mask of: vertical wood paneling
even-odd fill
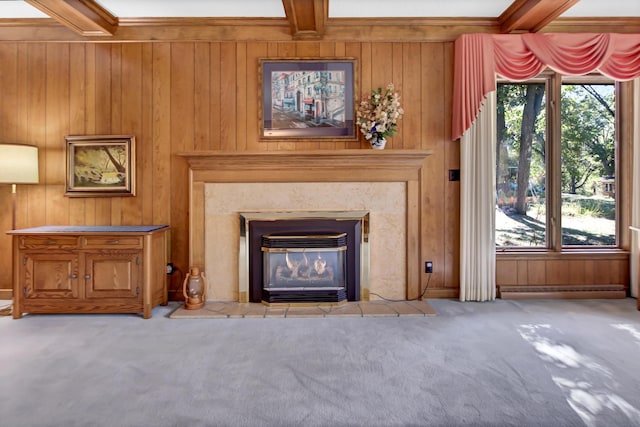
[[[153,126],[152,133],[153,157],[152,161],[153,167],[153,178],[152,182],[153,194],[153,210],[156,224],[171,224],[170,196],[171,182],[171,141],[170,137],[171,125],[171,65],[170,61],[171,55],[171,47],[169,43],[157,43],[153,45],[152,73],[153,83],[152,92]]]
[[[362,72],[363,63],[361,47],[361,43],[345,43],[344,46],[345,57],[354,58],[356,66],[355,68],[354,85],[355,109],[362,98],[363,91]],[[356,135],[359,141],[351,142],[339,142],[334,145],[336,149],[367,147],[361,141],[363,138],[356,126]],[[339,55],[341,44],[337,45],[336,55]]]
[[[29,130],[30,127],[29,120],[28,81],[19,75],[20,70],[25,70],[28,63],[28,44],[18,44],[16,53],[17,55],[17,62],[8,62],[15,71],[15,80],[9,78],[9,84],[16,83],[15,89],[10,89],[9,93],[15,93],[16,112],[15,119],[15,136],[11,139],[7,140],[0,138],[0,141],[6,142],[29,143],[33,145],[29,139],[30,135]],[[37,187],[32,185],[18,185],[16,193],[16,227],[20,228],[24,224],[28,224],[29,214],[29,191]],[[9,124],[14,121],[8,120]],[[11,228],[8,225],[6,229]]]
[[[447,214],[445,241],[445,268],[448,273],[445,279],[445,287],[455,287],[460,281],[460,271],[458,267],[460,263],[460,181],[452,182],[445,179],[445,210]],[[444,126],[442,130],[443,134],[445,162],[445,177],[450,169],[460,169],[460,141],[451,141],[452,105],[448,96],[444,96],[440,101],[444,114]],[[443,43],[443,86],[445,95],[453,93],[454,43]]]
[[[85,73],[83,81],[85,82],[85,115],[84,132],[88,135],[96,134],[96,115],[95,111],[96,99],[96,53],[95,44],[85,44]],[[88,198],[84,200],[85,220],[85,225],[96,225],[96,198]],[[70,132],[72,135],[74,132]]]
[[[236,151],[247,151],[247,115],[246,111],[247,107],[247,56],[247,42],[238,42],[236,46],[236,111],[235,115],[236,119]]]
[[[111,100],[112,104],[111,109],[111,125],[110,134],[122,134],[122,104],[123,100],[122,93],[122,44],[116,44],[111,46]],[[123,199],[120,197],[114,197],[110,199],[111,204],[110,211],[111,215],[110,222],[111,225],[122,225],[123,221]]]
[[[112,117],[111,111],[112,107],[111,90],[112,75],[111,52],[111,46],[108,44],[97,44],[95,47],[95,103],[93,107],[95,111],[95,134],[110,134],[112,131],[111,121]],[[112,216],[111,213],[111,198],[95,198],[95,224],[99,224],[111,225]]]
[[[123,45],[119,44],[115,44],[111,46],[111,84],[110,88],[111,92],[111,123],[110,134],[122,134],[122,111],[123,105],[122,82],[123,78],[122,61],[122,53]]]
[[[170,91],[171,107],[171,153],[190,151],[194,150],[194,94],[195,90],[194,81],[194,43],[171,43],[171,87]],[[185,160],[172,155],[170,171],[171,175],[170,200],[172,235],[172,243],[179,248],[188,247],[188,216],[183,214],[188,211],[188,168]],[[188,254],[183,251],[176,251],[173,255],[176,262],[180,265],[186,266],[188,262]]]
[[[585,276],[584,260],[571,260],[565,264],[565,269],[568,273],[568,280],[566,283],[573,285],[578,285],[586,283]]]
[[[19,44],[16,51],[17,59],[15,63],[16,87],[16,113],[15,117],[17,126],[16,131],[16,141],[27,141],[29,136],[29,126],[28,122],[29,118],[29,105],[27,97],[28,91],[28,80],[24,78],[17,78],[18,70],[23,70],[27,69],[28,63],[28,44]],[[12,64],[10,61],[8,64]]]
[[[444,154],[445,142],[443,136],[443,128],[444,114],[440,100],[445,99],[443,76],[443,53],[441,44],[424,43],[420,44],[421,77],[421,98],[423,107],[420,112],[421,120],[422,149],[432,150],[433,154],[427,158],[427,165],[423,182],[423,204],[425,211],[423,215],[423,234],[430,237],[423,240],[423,259],[434,261],[434,273],[432,279],[433,287],[440,288],[444,286],[445,270],[445,258],[443,250],[445,246],[445,222],[446,216],[444,200],[444,190],[446,186],[444,167],[445,158]]]
[[[85,127],[86,117],[86,83],[85,78],[86,74],[85,67],[86,62],[85,49],[85,45],[79,44],[72,44],[70,47],[70,66],[69,70],[70,76],[69,101],[70,106],[69,111],[70,116],[69,121],[69,134],[78,135],[86,134]],[[86,210],[86,200],[82,198],[74,198],[69,200],[69,223],[72,225],[81,225],[86,224],[87,215]],[[66,167],[65,169],[65,180],[66,178]]]
[[[569,261],[551,260],[546,262],[546,273],[545,284],[556,285],[560,285],[569,283],[569,273],[568,264],[573,261]]]
[[[17,43],[0,44],[0,142],[16,142],[16,131],[17,127],[13,124],[19,120],[16,114],[18,110],[17,100],[18,76],[18,63],[17,58],[18,52]],[[12,276],[11,271],[11,257],[7,255],[11,253],[11,237],[0,232],[0,249],[5,256],[0,257],[0,287],[7,289],[11,287]],[[11,185],[0,184],[0,206],[4,207],[0,212],[0,225],[3,230],[10,230],[12,222],[11,205],[12,207]],[[21,190],[25,186],[19,186]]]
[[[303,58],[318,58],[320,55],[320,42],[304,42],[295,44],[296,52],[296,57]]]
[[[421,65],[421,49],[419,43],[404,43],[402,51],[403,75],[402,78],[401,87],[399,87],[401,98],[401,105],[406,113],[400,121],[400,128],[402,135],[402,147],[396,147],[398,148],[417,149],[421,148],[422,133],[421,128],[421,112],[424,107],[421,96],[422,92]],[[419,114],[410,114],[410,112],[416,112]]]
[[[594,268],[595,262],[591,260],[584,260],[584,283],[590,285],[595,284],[594,277]]]
[[[372,74],[372,48],[371,43],[365,42],[360,44],[360,70],[359,83],[360,81],[358,99],[361,100],[370,93],[371,88],[373,87]],[[358,134],[361,141],[361,147],[367,148],[368,142],[365,141],[363,136],[358,132]]]
[[[532,260],[527,262],[527,273],[528,283],[534,285],[543,285],[548,283],[547,279],[546,262],[539,260]]]
[[[236,151],[236,107],[237,103],[236,92],[236,45],[232,42],[221,42],[220,59],[221,64],[220,73],[220,78],[221,82],[220,91],[220,100],[221,110],[220,115],[221,121],[220,126],[221,130],[220,135],[220,149],[227,151]]]
[[[84,79],[86,87],[85,90],[85,103],[86,107],[85,118],[85,130],[87,134],[96,134],[96,76],[96,44],[85,44],[85,75]]]
[[[69,206],[68,199],[64,197],[65,169],[65,152],[63,148],[64,134],[69,128],[69,44],[58,43],[60,44],[47,44],[46,49],[46,124],[45,149],[47,162],[44,179],[47,184],[46,191],[46,201],[45,206],[47,223],[56,225],[69,223]]]
[[[28,84],[27,80],[18,76],[19,70],[25,70],[28,63],[28,44],[17,44],[17,61],[14,63],[8,62],[15,71],[15,78],[16,110],[15,121],[16,125],[15,132],[15,139],[9,140],[0,139],[0,141],[25,143],[29,141],[29,114],[28,91]],[[21,227],[21,223],[28,224],[29,191],[36,186],[30,185],[20,185],[16,192],[16,227]],[[6,229],[11,228],[8,225]]]
[[[529,277],[528,272],[528,261],[523,260],[519,260],[518,262],[517,260],[517,266],[518,264],[517,271],[518,275],[516,283],[520,285],[527,284],[528,284]]]
[[[136,145],[135,149],[136,159],[136,172],[142,172],[142,168],[138,166],[143,158],[143,152],[142,147],[145,141],[142,137],[142,44],[124,44],[122,48],[121,65],[122,74],[121,85],[122,112],[120,133],[136,136]],[[143,197],[125,197],[121,199],[122,223],[126,225],[143,223]],[[145,187],[144,174],[136,174],[136,188],[137,192]]]
[[[95,47],[95,98],[95,103],[93,107],[95,111],[95,130],[97,134],[109,134],[111,131],[111,110],[112,106],[111,93],[112,71],[111,58],[111,48],[109,44],[97,44]]]
[[[210,57],[210,47],[208,43],[196,43],[194,47],[194,86],[196,89],[194,95],[194,150],[207,150],[209,146],[209,142],[211,138],[210,131],[209,122],[211,114],[210,110],[211,104],[211,91],[210,68],[211,64]]]
[[[388,83],[393,83],[395,88],[401,95],[401,103],[404,109],[402,95],[405,91],[404,86],[404,74],[405,76],[404,68],[405,64],[403,60],[404,54],[404,44],[397,42],[392,44],[392,75]],[[405,148],[404,143],[404,135],[403,126],[404,124],[402,118],[398,123],[397,129],[398,133],[391,138],[392,142],[392,148],[399,149]]]
[[[518,272],[517,261],[497,260],[496,278],[496,282],[501,285],[513,285],[517,283],[517,276]]]
[[[11,142],[17,140],[17,127],[19,118],[14,112],[18,111],[17,95],[18,85],[18,64],[17,60],[18,52],[18,45],[15,43],[7,43],[2,45],[2,49],[0,49],[0,88],[2,91],[0,98],[0,102],[3,114],[0,123],[0,134],[3,142]]]
[[[246,88],[246,121],[247,151],[258,151],[267,150],[267,145],[259,141],[259,119],[260,115],[259,108],[262,87],[259,84],[259,80],[258,72],[260,59],[267,57],[267,44],[262,42],[248,44],[246,55],[246,67],[247,71]]]
[[[221,94],[222,81],[221,76],[221,45],[218,41],[210,44],[210,70],[211,104],[210,109],[211,113],[210,118],[210,139],[208,147],[211,150],[219,150],[222,148],[221,141],[221,133],[222,129],[221,120],[222,101]]]
[[[158,224],[154,210],[153,202],[154,198],[154,169],[153,160],[154,156],[153,131],[153,44],[144,44],[142,47],[141,70],[141,129],[137,143],[138,147],[138,152],[142,155],[136,160],[139,168],[137,175],[139,179],[137,192],[138,196],[142,201],[142,224]]]
[[[18,227],[46,224],[46,186],[47,182],[46,177],[47,164],[49,159],[46,149],[46,87],[47,82],[45,65],[46,61],[46,46],[42,44],[28,44],[27,51],[27,70],[23,73],[27,79],[27,93],[29,108],[27,124],[28,128],[28,143],[39,147],[39,173],[40,185],[29,187],[28,223]]]

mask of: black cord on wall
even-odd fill
[[[407,300],[393,299],[389,299],[382,296],[378,294],[373,292],[368,292],[371,294],[369,295],[374,295],[382,299],[383,300],[390,302],[400,302],[411,301],[422,300],[429,286],[430,281],[432,274],[428,272],[428,278],[427,283],[424,289],[420,295],[419,297],[412,299]]]

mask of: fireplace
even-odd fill
[[[248,256],[246,250],[246,239],[239,235],[244,226],[238,214],[242,212],[284,212],[365,211],[371,218],[361,255],[368,267],[361,272],[360,300],[368,301],[373,293],[394,299],[415,298],[419,296],[422,273],[421,250],[433,248],[436,242],[425,241],[422,226],[429,211],[429,198],[423,187],[427,174],[425,167],[429,151],[405,150],[334,149],[302,151],[264,150],[257,152],[192,152],[179,154],[187,161],[189,169],[189,264],[203,268],[207,275],[207,296],[208,300],[249,302]],[[179,233],[176,238],[184,238],[185,234]]]
[[[249,302],[278,303],[326,303],[333,304],[360,300],[363,283],[366,290],[369,274],[368,247],[369,212],[358,211],[354,212],[302,212],[240,213],[240,241],[241,255],[239,260],[240,286],[247,286]]]

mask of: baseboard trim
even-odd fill
[[[0,289],[0,300],[12,300],[13,298],[13,293],[12,289]]]
[[[627,291],[623,285],[578,285],[576,286],[500,286],[498,289],[498,294],[501,299],[622,299],[627,297]]]

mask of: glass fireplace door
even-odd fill
[[[346,233],[317,235],[313,234],[281,235],[270,234],[262,236],[263,268],[263,301],[268,303],[279,302],[323,302],[334,303],[346,301],[346,252],[347,248],[346,239]]]

